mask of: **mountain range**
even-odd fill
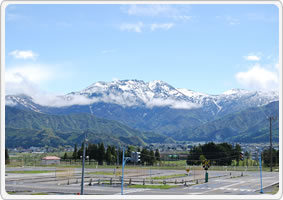
[[[110,82],[97,82],[80,91],[72,92],[65,95],[48,98],[41,98],[37,96],[29,96],[25,94],[6,96],[6,105],[10,111],[6,115],[6,123],[8,118],[14,115],[12,108],[23,111],[27,111],[41,115],[28,122],[32,124],[38,118],[50,116],[55,117],[65,117],[77,114],[114,121],[120,125],[126,126],[132,131],[130,135],[137,136],[142,140],[140,144],[153,142],[142,137],[142,133],[151,133],[153,137],[157,136],[161,138],[160,142],[165,142],[167,136],[172,143],[173,139],[179,141],[185,140],[204,141],[218,140],[221,141],[239,141],[244,142],[267,141],[266,135],[269,131],[267,116],[279,116],[279,95],[277,91],[270,91],[266,92],[258,91],[250,91],[239,89],[233,89],[218,95],[211,95],[182,88],[176,88],[163,81],[158,81],[145,82],[141,80],[118,80]],[[30,127],[24,127],[24,120],[19,126],[15,127],[11,124],[9,128],[25,129]],[[273,127],[276,140],[278,133],[278,119]],[[65,127],[60,130],[51,127],[52,131],[66,132],[69,127]],[[75,130],[90,130],[95,127],[88,127],[77,129]],[[49,127],[39,126],[37,130],[42,130],[39,128],[51,128]]]

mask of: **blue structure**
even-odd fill
[[[125,149],[123,147],[122,165],[122,172],[121,187],[121,195],[123,195],[123,191],[124,177],[124,168],[127,161],[127,160],[132,159],[130,157],[126,157],[125,159],[124,154]]]

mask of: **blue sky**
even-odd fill
[[[161,5],[97,5],[9,5],[6,9],[6,93],[16,93],[20,90],[32,92],[34,88],[50,93],[63,94],[80,90],[97,81],[111,81],[117,79],[138,79],[146,81],[162,80],[177,88],[185,88],[210,94],[218,94],[233,88],[242,88],[252,90],[277,90],[279,83],[279,25],[278,8],[274,5]]]

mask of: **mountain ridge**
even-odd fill
[[[186,89],[177,89],[163,81],[158,81],[145,82],[141,80],[117,80],[110,82],[98,82],[94,83],[82,90],[76,92],[72,92],[58,98],[56,100],[63,102],[58,106],[55,100],[52,106],[40,105],[31,97],[22,95],[22,96],[10,95],[6,96],[6,102],[10,102],[15,108],[26,110],[32,110],[36,112],[46,114],[65,115],[77,113],[86,113],[94,115],[101,118],[118,121],[131,128],[147,132],[152,132],[174,138],[174,136],[179,134],[181,130],[192,129],[202,126],[206,123],[223,118],[231,114],[246,110],[250,108],[259,108],[280,99],[277,91],[264,92],[256,91],[249,91],[241,89],[235,89],[229,90],[219,95],[210,95]]]

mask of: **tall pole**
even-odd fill
[[[272,156],[272,121],[273,117],[269,117],[270,123],[270,172],[272,172],[272,165],[273,161]]]
[[[83,156],[82,160],[83,158],[82,163],[83,161],[82,166],[82,170],[81,185],[81,195],[83,195],[84,191],[84,174],[85,160],[85,156],[86,142],[86,132],[85,135],[83,145]]]
[[[262,182],[262,166],[261,155],[261,151],[259,151],[259,158],[260,172],[260,178],[261,188],[260,193],[263,193]]]
[[[119,152],[119,147],[117,147],[117,167],[119,167],[119,155],[120,157]]]
[[[124,167],[125,163],[124,154],[124,147],[123,147],[122,162],[122,172],[121,187],[121,195],[123,195],[123,190],[124,176]]]

